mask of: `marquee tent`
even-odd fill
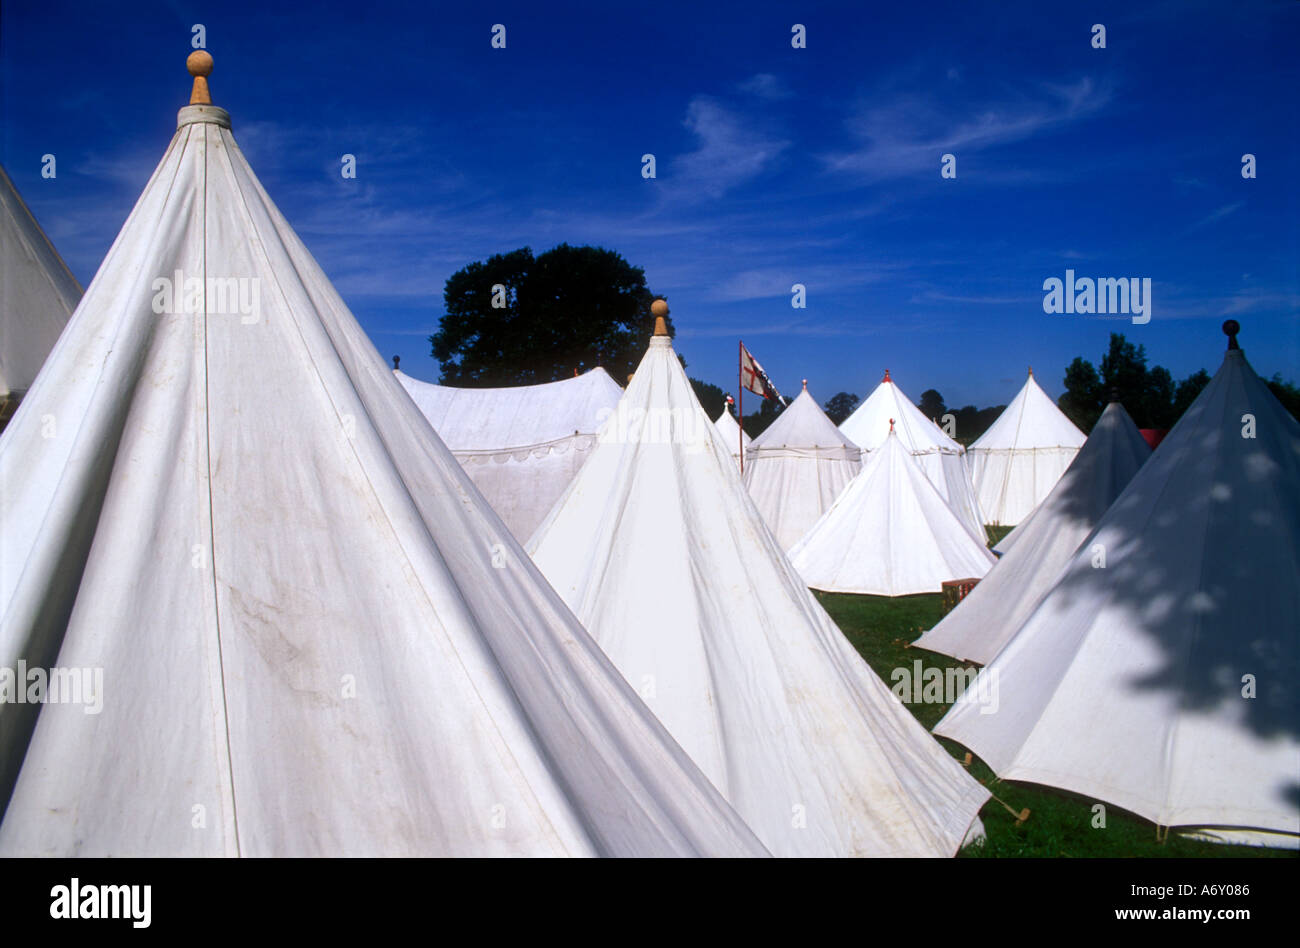
[[[527,546],[535,560],[626,677],[772,852],[782,856],[951,855],[978,825],[977,812],[989,793],[928,735],[853,649],[791,566],[734,471],[728,448],[698,403],[667,335],[656,335],[590,460]],[[656,316],[668,310],[657,300]]]
[[[82,295],[82,289],[33,216],[4,169],[0,166],[0,430],[11,412],[12,406],[32,384]]]
[[[20,704],[11,689],[0,703],[0,856],[759,854],[760,844],[630,689],[484,502],[379,356],[331,284],[257,181],[231,134],[229,114],[208,103],[209,54],[196,50],[187,62],[196,79],[190,106],[180,110],[175,137],[0,445],[0,670],[62,670]]]
[[[722,437],[724,444],[728,445],[730,452],[738,467],[740,464],[740,454],[742,439],[744,447],[748,448],[752,440],[749,435],[741,430],[740,426],[728,408],[724,407],[722,414],[715,420],[714,424]]]
[[[867,453],[876,451],[884,444],[892,428],[903,447],[912,454],[925,475],[971,533],[983,544],[987,542],[987,536],[965,456],[966,448],[946,435],[935,423],[924,415],[899,388],[886,369],[884,378],[869,397],[840,425],[840,431]]]
[[[996,562],[984,543],[973,537],[928,478],[896,432],[891,431],[867,460],[862,471],[789,554],[792,563],[810,587],[826,591],[891,596],[941,592],[944,581],[983,577]]]
[[[581,376],[538,385],[496,388],[460,388],[427,383],[395,370],[394,374],[496,512],[520,541],[527,539],[581,467],[596,441],[596,432],[622,396],[622,389],[598,366]]]
[[[861,450],[836,428],[808,392],[805,381],[803,391],[746,450],[744,481],[757,507],[784,549],[790,549],[830,506],[861,468]]]
[[[1125,808],[1163,827],[1178,827],[1221,839],[1294,847],[1300,839],[1300,643],[1296,624],[1300,603],[1300,427],[1251,368],[1235,342],[1236,322],[1229,320],[1230,348],[1217,374],[1132,479],[1063,569],[1056,584],[980,676],[997,689],[1001,700],[995,714],[958,702],[935,730],[978,753],[1001,778],[1048,784]]]
[[[1152,452],[1119,402],[1109,403],[1082,449],[1045,501],[1010,535],[1020,538],[976,588],[965,596],[955,610],[914,643],[918,647],[987,665],[1053,587],[1058,574]]]
[[[1016,525],[1026,518],[1047,495],[1073,460],[1086,438],[1037,385],[1031,369],[1025,385],[989,429],[969,447],[968,457],[980,509],[991,524]]]

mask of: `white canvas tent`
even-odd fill
[[[1198,829],[1222,839],[1296,847],[1300,832],[1300,700],[1294,684],[1300,674],[1300,585],[1300,427],[1248,365],[1241,349],[1231,348],[1213,379],[1131,481],[1062,571],[1057,583],[981,676],[998,689],[1001,705],[991,715],[959,702],[935,731],[968,746],[1003,779],[1031,781],[1061,788],[1125,808],[1163,827]],[[1104,568],[1098,565],[1097,547],[1105,552]]]
[[[1152,452],[1121,404],[1110,403],[1077,456],[1046,500],[1014,532],[1020,540],[951,613],[914,643],[917,647],[986,665],[1024,623],[1054,584],[1061,570]]]
[[[748,448],[752,440],[748,434],[742,431],[739,424],[731,413],[730,409],[724,406],[723,412],[714,423],[722,438],[724,443],[729,446],[729,450],[738,467],[740,466],[742,441],[743,438],[743,447]]]
[[[1016,525],[1026,518],[1053,488],[1084,442],[1085,437],[1038,386],[1030,369],[1025,385],[989,429],[970,446],[967,455],[980,509],[990,524]]]
[[[81,297],[82,289],[35,220],[5,171],[0,166],[0,403],[19,399],[32,384]]]
[[[947,435],[918,409],[899,388],[886,369],[884,378],[874,391],[840,426],[840,431],[868,454],[881,448],[892,429],[902,444],[914,457],[925,475],[971,533],[984,544],[988,540],[965,456],[966,449]]]
[[[921,469],[896,432],[889,432],[884,442],[868,457],[863,469],[816,524],[790,552],[791,562],[810,587],[824,591],[891,596],[941,592],[943,581],[983,577],[995,562],[985,544],[973,537]]]
[[[735,474],[729,451],[698,402],[666,334],[655,337],[590,460],[528,545],[536,561],[630,682],[775,855],[791,856],[952,855],[977,821],[976,814],[988,794],[923,729],[856,653],[794,571]]]
[[[744,481],[756,505],[784,549],[789,550],[826,511],[861,468],[861,449],[839,431],[808,392],[805,381],[803,391],[746,450]]]
[[[205,102],[211,59],[200,50],[190,55],[197,103],[180,110],[176,135],[0,446],[0,670],[50,668],[103,673],[57,701],[0,704],[0,856],[761,854],[757,841],[634,694],[496,518],[392,375],[320,268],[261,187],[232,137],[228,113]],[[175,278],[177,294],[157,288]]]
[[[581,376],[538,385],[495,388],[460,388],[427,383],[395,370],[395,375],[496,512],[521,542],[529,537],[585,461],[596,440],[596,432],[622,396],[622,389],[598,366]]]

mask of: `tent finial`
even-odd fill
[[[392,358],[394,371],[397,371],[399,368],[400,356],[394,355]]]
[[[802,383],[803,391],[807,391],[807,380],[806,378],[802,380]]]
[[[669,313],[669,309],[666,301],[661,298],[653,301],[650,308],[651,312],[655,317],[654,336],[668,336],[665,319]]]
[[[1033,377],[1033,373],[1032,366],[1028,366],[1028,376],[1032,378]]]
[[[1229,337],[1228,350],[1235,350],[1240,348],[1237,341],[1236,336],[1240,331],[1240,325],[1236,320],[1230,319],[1224,322],[1222,326],[1222,331]]]
[[[1110,390],[1110,402],[1115,403],[1120,402],[1119,390],[1117,386],[1112,386]]]
[[[885,383],[891,382],[890,370],[887,368],[884,375],[882,382]]]
[[[207,78],[213,67],[213,58],[205,49],[196,49],[187,58],[187,69],[194,79],[190,101],[191,105],[212,105]]]

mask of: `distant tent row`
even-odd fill
[[[741,451],[748,448],[752,440],[748,434],[743,431],[728,407],[724,407],[722,414],[714,422],[717,429],[733,458],[739,467],[741,460]]]
[[[967,530],[983,544],[986,540],[984,517],[981,513],[966,460],[966,449],[947,435],[918,409],[899,388],[886,369],[883,380],[866,400],[840,426],[840,431],[866,452],[874,452],[884,445],[892,429],[903,448],[912,454],[925,475]]]
[[[622,389],[598,366],[577,377],[538,385],[496,388],[461,388],[425,383],[394,369],[394,374],[495,511],[521,542],[529,537],[582,466],[595,443],[597,431],[622,397]]]
[[[1023,521],[1052,490],[1083,444],[1085,437],[1066,417],[1037,384],[1030,369],[1025,385],[985,433],[970,446],[968,453],[979,506],[989,524],[1014,526]]]
[[[882,444],[870,454],[862,471],[790,553],[791,562],[811,587],[825,591],[897,596],[940,591],[944,582],[962,578],[977,578],[986,574],[996,561],[983,542],[972,536],[954,511],[934,487],[897,433],[890,431]]]
[[[746,449],[744,481],[755,504],[784,551],[792,548],[824,513],[861,469],[862,453],[859,447],[837,429],[809,393],[805,382],[802,392]]]

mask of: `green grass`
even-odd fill
[[[1295,852],[1190,841],[1171,833],[1165,843],[1157,842],[1154,824],[1106,803],[1104,828],[1093,828],[1093,806],[1100,802],[1038,785],[1001,782],[983,762],[975,757],[969,772],[1017,812],[1028,807],[1031,817],[1021,825],[997,800],[990,800],[980,812],[988,835],[984,847],[964,850],[961,855],[972,858],[1001,857],[1294,857]],[[947,657],[905,646],[942,618],[942,602],[939,593],[892,598],[814,592],[851,643],[888,686],[896,680],[890,675],[895,668],[910,668],[920,659],[924,668],[970,667]],[[949,704],[911,702],[907,706],[927,731],[933,728],[948,710]],[[964,758],[966,749],[941,737],[937,739],[959,760]]]
[[[991,549],[1015,528],[1012,526],[1002,526],[986,525],[985,529],[990,538],[988,545]]]

